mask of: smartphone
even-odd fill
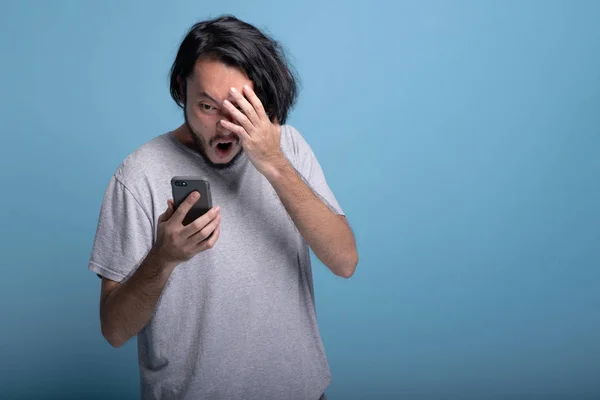
[[[183,225],[187,225],[206,213],[212,208],[212,200],[209,182],[206,180],[199,177],[181,176],[176,176],[171,179],[172,192],[175,210],[181,205],[181,204],[192,192],[197,191],[200,193],[200,198],[192,207],[184,218]]]

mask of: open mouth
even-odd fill
[[[217,144],[217,146],[221,151],[225,151],[232,147],[233,142],[229,142],[225,143],[221,143]]]
[[[216,145],[215,149],[217,154],[220,158],[224,158],[228,156],[232,150],[233,148],[234,143],[232,142],[221,142]]]

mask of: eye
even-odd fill
[[[216,109],[216,108],[211,106],[210,104],[204,103],[200,103],[199,106],[202,111],[211,111]]]

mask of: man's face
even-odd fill
[[[254,89],[253,83],[248,78],[239,68],[228,66],[220,61],[205,59],[201,59],[196,64],[192,73],[187,81],[186,102],[184,113],[187,127],[191,132],[197,136],[201,153],[210,164],[217,168],[223,168],[232,164],[242,152],[240,140],[237,134],[230,132],[218,122],[223,119],[236,123],[223,105],[223,101],[227,99],[236,105],[229,89],[233,87],[242,92],[244,84]]]

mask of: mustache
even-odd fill
[[[226,135],[218,135],[210,139],[209,144],[211,146],[213,146],[216,142],[221,141],[226,141],[235,143],[239,143],[240,139],[239,139],[238,135],[234,134],[233,134],[225,136]]]

